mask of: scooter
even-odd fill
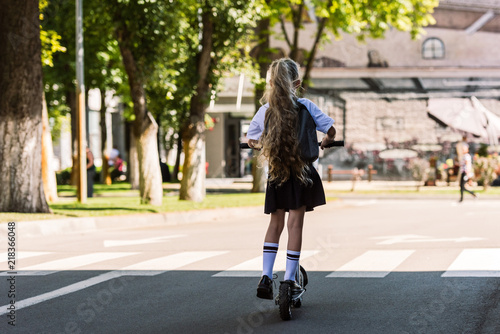
[[[298,269],[295,275],[295,282],[303,289],[299,294],[293,295],[290,281],[281,281],[278,294],[275,298],[275,304],[279,306],[279,312],[281,320],[290,320],[292,317],[292,308],[300,308],[302,304],[302,298],[306,290],[305,288],[308,283],[308,278],[306,270],[299,264]],[[344,141],[335,141],[325,147],[340,147],[344,146]],[[240,148],[250,148],[248,143],[240,143]],[[318,146],[320,146],[322,142],[318,142]]]

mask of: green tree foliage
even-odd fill
[[[56,53],[64,53],[68,50],[61,42],[62,38],[55,28],[60,28],[53,25],[50,18],[45,14],[49,9],[49,1],[45,0],[40,0],[39,4],[40,12],[40,17],[41,27],[40,36],[42,48],[42,63],[44,67],[44,83],[46,87],[45,91],[56,91],[60,87],[56,84],[52,87],[50,81],[51,76],[47,74],[47,71],[51,72],[50,68],[54,68],[54,57],[57,57]],[[51,119],[51,124],[52,140],[58,140],[62,124],[61,117],[68,111],[60,102],[60,98],[56,99],[51,96],[50,101],[49,116]],[[45,29],[47,25],[48,29]]]
[[[45,66],[53,66],[53,54],[57,52],[65,52],[66,48],[60,44],[61,37],[56,31],[52,30],[43,30],[44,11],[48,5],[48,0],[40,0],[39,5],[40,13],[40,17],[41,27],[40,36],[42,47],[42,64]]]
[[[331,41],[331,37],[338,39],[342,38],[342,33],[353,34],[361,41],[371,38],[383,38],[386,31],[393,27],[399,30],[408,31],[414,39],[424,33],[423,28],[429,24],[435,23],[431,13],[438,4],[438,0],[409,0],[401,1],[367,0],[258,0],[256,14],[257,27],[254,35],[252,55],[261,77],[254,80],[255,86],[255,99],[256,111],[260,105],[259,101],[264,91],[266,72],[271,60],[288,55],[282,54],[270,45],[270,37],[276,32],[275,26],[280,25],[281,34],[274,37],[284,39],[289,47],[288,56],[305,66],[302,86],[306,89],[309,84],[311,70],[318,48],[322,45]],[[304,28],[304,23],[315,23],[316,29],[311,38],[313,42],[310,50],[304,50],[299,43],[299,35]],[[265,176],[260,169],[255,169],[253,173],[254,177],[252,192],[259,192],[264,190],[264,184],[262,180]],[[291,29],[287,29],[287,25],[291,25]]]
[[[192,90],[189,105],[189,115],[182,129],[183,144],[185,157],[183,171],[183,178],[180,191],[180,198],[185,200],[202,201],[205,195],[204,178],[205,161],[204,150],[205,112],[211,97],[219,88],[220,79],[229,72],[245,64],[249,52],[246,41],[251,29],[255,24],[254,15],[256,2],[238,0],[228,1],[203,0],[205,1],[190,1],[187,19],[193,35],[200,36],[192,41],[191,51],[185,67],[191,74],[189,78],[189,86]]]
[[[307,86],[313,62],[318,48],[323,44],[331,41],[330,36],[340,39],[343,33],[355,35],[361,41],[371,38],[383,38],[385,34],[391,27],[402,31],[408,31],[412,38],[417,38],[424,33],[423,27],[435,22],[432,16],[433,9],[438,5],[438,0],[413,0],[397,1],[375,0],[275,0],[267,1],[261,0],[261,4],[265,10],[264,18],[270,19],[270,26],[279,23],[281,27],[281,35],[289,47],[289,56],[293,59],[301,62],[306,67],[304,76],[305,86]],[[302,53],[299,43],[299,35],[306,22],[315,23],[316,29],[312,37],[313,43],[310,49]],[[285,28],[290,21],[292,27],[291,32]]]

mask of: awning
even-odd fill
[[[498,144],[498,141],[500,137],[500,117],[496,115],[482,105],[476,97],[471,98],[472,103],[476,110],[480,111],[484,115],[486,123],[486,130],[489,144],[494,145]]]
[[[488,143],[493,145],[498,143],[498,139],[500,136],[500,117],[488,110],[474,97],[470,99],[461,99],[457,98],[445,99],[429,99],[427,111],[429,116],[440,124],[465,133],[468,133],[488,141]]]

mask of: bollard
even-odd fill
[[[371,182],[372,181],[372,177],[373,165],[369,164],[368,167],[368,182]]]
[[[333,171],[333,165],[328,165],[328,172],[327,170],[328,176],[328,182],[331,182],[332,181]]]

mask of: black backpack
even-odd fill
[[[298,128],[297,130],[299,142],[299,146],[301,154],[301,158],[306,162],[310,163],[318,159],[319,155],[319,148],[316,130],[316,124],[313,118],[305,105],[297,101],[299,107],[298,118]]]

